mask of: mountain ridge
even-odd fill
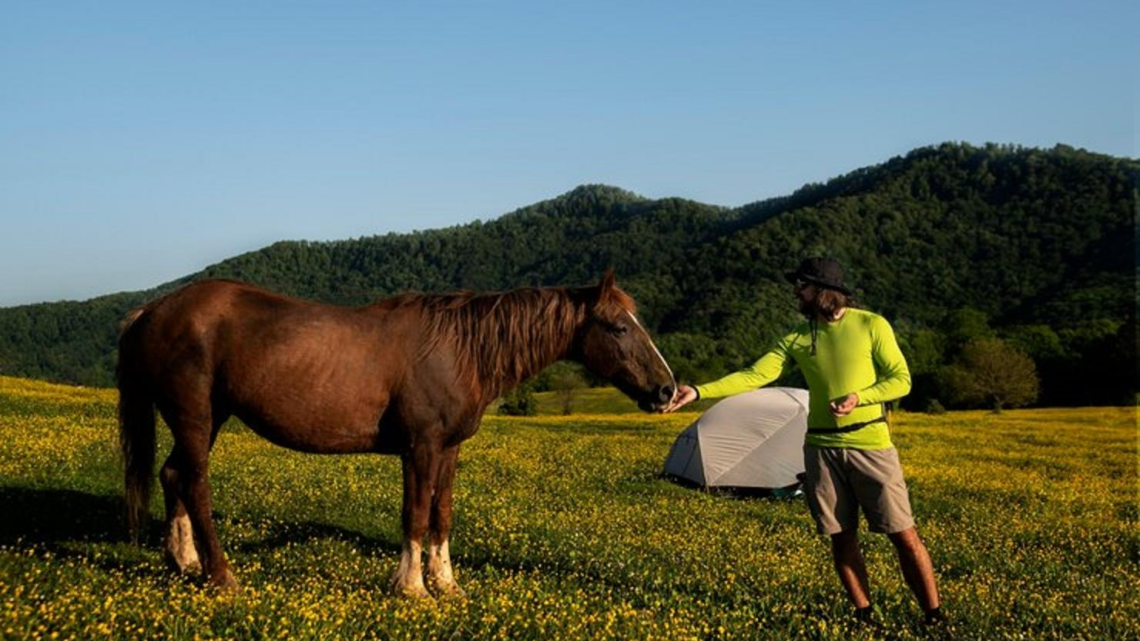
[[[1106,318],[1115,328],[1135,316],[1135,225],[1132,217],[1139,163],[1060,145],[1047,150],[1009,145],[945,143],[917,149],[781,196],[730,208],[679,198],[650,199],[611,185],[588,184],[496,217],[440,229],[330,241],[279,241],[146,290],[109,294],[95,299],[0,308],[0,371],[77,382],[109,384],[114,361],[114,327],[126,309],[192,281],[212,277],[239,278],[288,294],[332,303],[360,305],[403,290],[441,291],[460,289],[498,290],[521,286],[589,283],[608,267],[616,269],[620,283],[637,298],[648,326],[679,354],[695,345],[717,355],[702,371],[717,373],[744,363],[796,319],[781,274],[805,255],[834,255],[848,267],[849,280],[867,304],[908,328],[936,328],[950,309],[979,308],[999,327],[1038,323],[1058,329]]]

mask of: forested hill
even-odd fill
[[[331,242],[282,242],[225,261],[154,290],[118,294],[80,302],[42,304],[0,309],[0,372],[94,385],[112,385],[117,322],[129,308],[188,282],[211,277],[238,278],[298,296],[344,304],[363,304],[403,290],[504,289],[526,285],[586,284],[613,266],[621,285],[636,297],[666,356],[686,378],[710,377],[747,363],[796,321],[791,293],[781,274],[807,255],[830,255],[842,260],[863,305],[887,316],[895,325],[917,375],[951,361],[964,340],[988,335],[1007,339],[1035,358],[1044,379],[1043,402],[1117,402],[1131,392],[1134,376],[1088,355],[1135,348],[1136,256],[1134,208],[1140,163],[1059,146],[1049,150],[990,145],[945,144],[922,149],[780,197],[732,209],[675,198],[650,200],[613,187],[586,186],[495,219],[445,229]],[[1100,396],[1089,382],[1077,390],[1049,369],[1079,371],[1083,368],[1114,367],[1114,398]]]

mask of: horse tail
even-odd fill
[[[148,311],[146,306],[130,311],[121,327],[117,368],[117,385],[119,392],[119,418],[120,426],[119,439],[125,475],[125,499],[128,528],[133,542],[138,543],[141,526],[147,521],[150,495],[153,485],[156,448],[156,425],[154,401],[144,377],[138,373],[138,358],[136,332],[131,332],[137,321]]]

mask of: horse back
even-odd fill
[[[380,420],[414,361],[419,339],[415,310],[394,305],[381,311],[326,305],[290,298],[236,281],[210,280],[189,285],[147,306],[125,330],[120,345],[121,365],[147,376],[161,409],[165,403],[183,410],[196,406],[234,414],[258,433],[280,444],[304,451],[341,452],[385,449]]]

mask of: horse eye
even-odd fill
[[[621,336],[628,332],[628,326],[621,324],[615,324],[607,327],[610,333],[615,334],[613,335]]]

